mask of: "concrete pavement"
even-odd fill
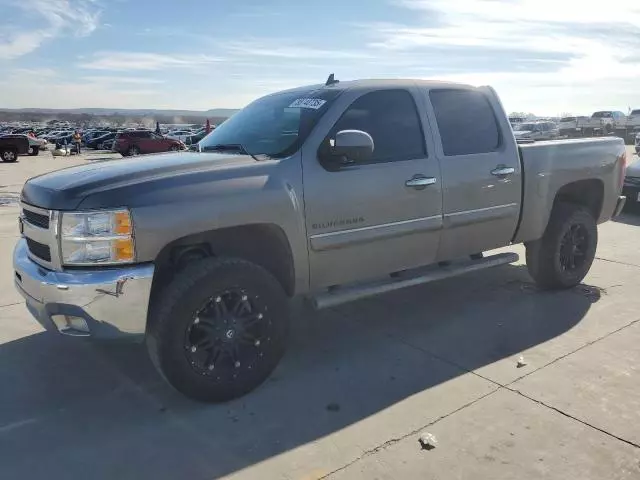
[[[94,479],[208,479],[222,477],[255,479],[382,478],[493,479],[640,479],[640,346],[640,296],[636,295],[640,268],[640,215],[628,214],[600,227],[598,258],[583,285],[567,292],[537,292],[521,263],[369,299],[319,313],[304,312],[296,318],[288,355],[269,381],[254,393],[225,405],[201,405],[185,399],[165,385],[151,366],[142,345],[96,344],[44,333],[27,312],[12,285],[11,250],[17,238],[17,196],[26,177],[90,160],[85,158],[43,156],[21,158],[18,164],[0,164],[0,282],[0,478]],[[426,430],[438,437],[437,449],[422,450],[417,437]],[[518,357],[523,356],[527,366],[517,368]]]

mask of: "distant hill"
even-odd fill
[[[150,109],[90,108],[64,109],[30,108],[14,109],[8,109],[0,107],[0,111],[4,112],[27,113],[52,114],[52,115],[63,114],[78,114],[101,115],[153,116],[178,116],[219,117],[228,118],[240,109],[212,109],[204,111],[188,110],[172,110]]]

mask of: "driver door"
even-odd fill
[[[431,263],[436,259],[442,225],[442,196],[438,161],[427,152],[434,152],[429,132],[423,103],[416,101],[416,93],[413,88],[345,91],[327,111],[302,149],[306,228],[308,239],[311,288],[320,288],[360,281]],[[336,170],[324,168],[317,152],[340,131],[350,129],[365,131],[374,139],[374,155],[369,161],[346,165]],[[415,185],[415,178],[429,179],[422,185]]]

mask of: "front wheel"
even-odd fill
[[[138,147],[136,146],[131,146],[128,150],[128,156],[136,156],[140,154],[140,151]]]
[[[180,148],[176,145],[172,145],[169,149],[169,151],[174,152],[176,152],[180,150]]]
[[[37,156],[39,153],[39,147],[37,146],[32,146],[34,147],[30,147],[28,153],[29,156]]]
[[[161,303],[156,311],[152,313],[147,334],[147,346],[153,363],[166,380],[181,393],[195,400],[210,402],[226,401],[244,395],[257,387],[269,376],[284,354],[288,329],[289,317],[288,299],[280,283],[267,271],[259,266],[243,260],[211,258],[188,266],[163,290]]]
[[[2,161],[8,163],[12,163],[17,161],[18,154],[16,150],[11,148],[0,149],[0,157]]]
[[[529,272],[539,287],[545,289],[563,289],[570,288],[580,283],[588,272],[595,257],[598,237],[596,222],[592,214],[585,208],[578,205],[566,203],[560,203],[555,206],[544,234],[541,239],[528,243],[526,247],[526,261]]]

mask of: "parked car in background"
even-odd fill
[[[184,143],[188,146],[195,145],[207,135],[206,130],[205,132],[204,130],[199,133],[194,134],[186,137],[184,141]]]
[[[184,143],[186,143],[186,138],[192,136],[196,132],[189,130],[174,130],[176,131],[171,131],[166,134],[165,136],[170,139],[178,140]]]
[[[563,117],[559,120],[558,127],[560,136],[574,137],[581,136],[581,128],[578,127],[578,123],[586,121],[590,118],[587,116],[570,116],[568,117]]]
[[[148,130],[132,130],[117,133],[114,140],[113,150],[125,156],[133,156],[141,154],[158,153],[163,152],[184,150],[185,146],[183,142],[165,137]]]
[[[115,138],[117,133],[115,132],[108,132],[108,133],[95,137],[93,137],[85,143],[85,147],[93,149],[101,149],[99,150],[105,149],[104,143]]]
[[[626,115],[620,111],[598,111],[593,113],[589,119],[578,121],[577,128],[580,128],[584,136],[590,136],[596,134],[606,135],[613,133],[617,130],[624,130],[626,127]]]
[[[518,125],[514,131],[514,135],[517,140],[526,140],[535,141],[556,139],[559,135],[559,131],[555,123],[551,122],[528,122]]]
[[[636,133],[634,142],[636,154],[640,155],[640,133]]]
[[[42,149],[46,148],[47,142],[45,139],[38,138],[34,136],[26,135],[29,142],[29,147],[28,154],[31,156],[37,156]]]
[[[30,146],[27,135],[17,134],[6,134],[1,136],[0,137],[0,161],[10,163],[17,161],[18,155],[28,154]]]
[[[110,130],[90,130],[85,132],[82,136],[82,140],[85,145],[88,146],[88,143],[94,139],[112,132],[108,131]]]

